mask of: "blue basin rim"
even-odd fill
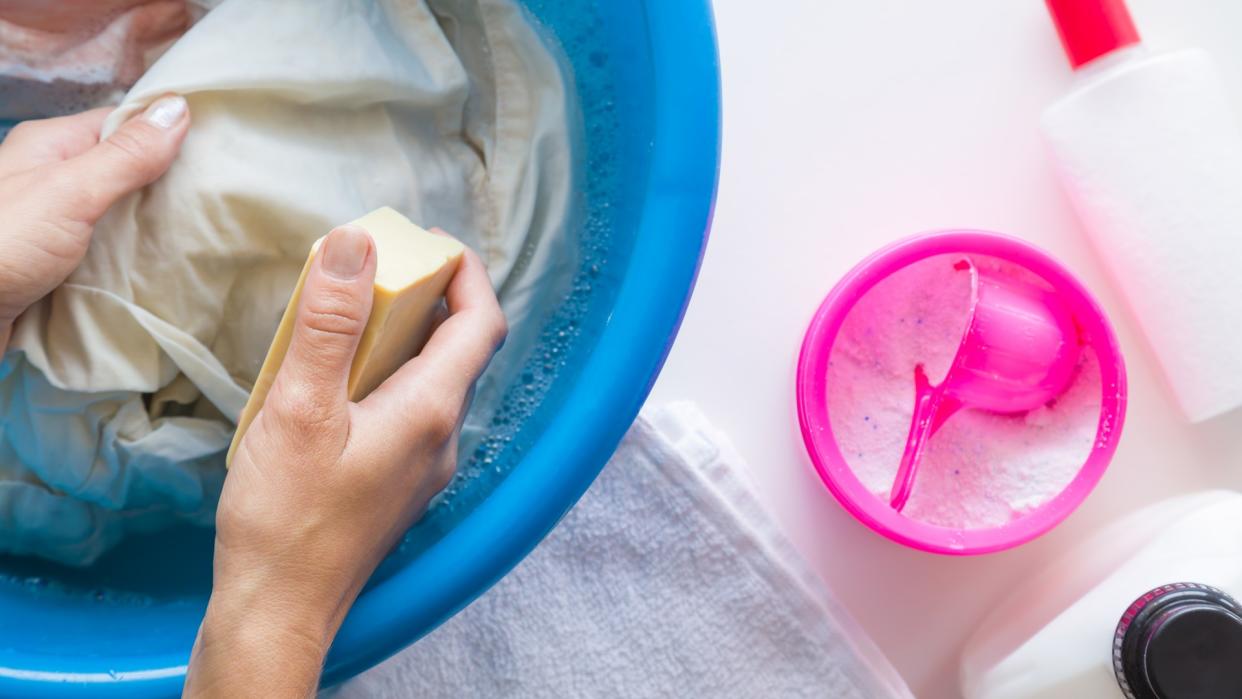
[[[535,547],[591,485],[636,417],[668,353],[688,303],[707,239],[718,177],[720,120],[720,84],[713,18],[709,0],[658,0],[646,4],[655,73],[656,115],[650,179],[631,259],[610,319],[562,408],[523,460],[492,494],[438,543],[357,602],[338,635],[337,646],[350,652],[330,654],[324,684],[333,684],[375,664],[410,643],[410,628],[432,629],[487,590]],[[422,586],[420,603],[410,605],[411,585]]]

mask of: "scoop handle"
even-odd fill
[[[915,404],[910,428],[901,462],[895,477],[890,496],[890,506],[899,512],[905,507],[912,490],[917,468],[927,442],[944,421],[961,407],[962,403],[949,395],[940,387],[933,387],[928,380],[921,364],[915,367]]]

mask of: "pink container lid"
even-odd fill
[[[1102,309],[1082,284],[1067,269],[1043,251],[1017,238],[981,230],[945,230],[916,235],[881,249],[854,267],[828,294],[813,317],[801,347],[797,370],[797,405],[801,431],[810,457],[822,480],[844,508],[869,527],[892,540],[920,550],[951,555],[969,555],[1001,551],[1024,543],[1050,530],[1080,505],[1102,476],[1115,451],[1122,430],[1126,403],[1126,379],[1123,358],[1115,335]],[[1027,514],[999,526],[981,529],[963,529],[939,526],[906,517],[865,487],[842,455],[831,431],[827,399],[827,370],[832,348],[845,317],[859,299],[883,279],[915,261],[942,254],[986,255],[1022,266],[1045,280],[1069,307],[1083,342],[1097,354],[1101,383],[1101,407],[1094,448],[1073,480],[1059,494]]]

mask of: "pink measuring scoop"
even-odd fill
[[[921,363],[915,367],[915,406],[908,438],[890,495],[890,505],[900,512],[908,501],[922,454],[927,442],[949,417],[964,407],[1003,413],[1020,413],[1039,408],[1063,393],[1070,383],[1080,354],[1079,338],[1070,312],[1059,296],[1040,287],[1009,276],[981,272],[967,256],[953,266],[971,276],[971,301],[966,326],[948,373],[939,385],[931,386]]]

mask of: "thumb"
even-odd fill
[[[359,341],[370,315],[376,264],[373,241],[365,230],[357,226],[343,226],[334,230],[324,239],[307,272],[296,313],[290,345],[276,379],[281,394],[298,396],[311,404],[298,406],[303,409],[328,409],[346,403],[349,373]]]
[[[130,119],[110,135],[83,153],[59,164],[71,186],[78,189],[80,196],[72,198],[78,211],[67,212],[76,220],[92,223],[110,206],[123,196],[153,182],[168,169],[179,151],[190,124],[188,105],[183,96],[169,95],[157,99],[140,115]]]

